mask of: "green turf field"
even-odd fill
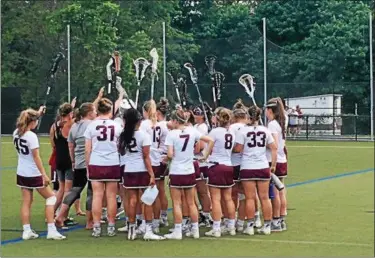
[[[186,239],[179,241],[147,242],[140,240],[131,242],[126,240],[124,233],[112,238],[104,237],[97,239],[90,237],[90,233],[79,227],[65,233],[69,238],[63,242],[47,241],[45,237],[31,241],[20,241],[21,232],[13,232],[21,229],[19,211],[21,198],[20,191],[15,183],[16,154],[9,138],[2,138],[1,151],[1,174],[2,204],[1,215],[2,241],[1,256],[106,256],[267,256],[369,256],[374,254],[374,143],[324,142],[288,142],[289,163],[288,192],[288,231],[280,233],[275,233],[269,236],[247,236],[239,235],[235,237],[224,236],[220,239],[202,238],[198,240]],[[32,215],[32,227],[38,231],[45,231],[43,212],[44,202],[36,193]],[[50,148],[44,137],[41,147],[42,159],[47,164]],[[83,226],[84,219],[78,218]]]

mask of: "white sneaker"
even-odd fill
[[[185,235],[187,237],[191,237],[195,239],[199,239],[200,238],[200,234],[199,230],[195,230],[191,229],[188,233],[187,231]]]
[[[254,227],[246,227],[246,228],[243,232],[244,234],[249,235],[254,235]]]
[[[160,228],[158,227],[153,227],[152,229],[155,234],[159,234],[160,232]]]
[[[260,234],[269,235],[271,234],[271,227],[269,226],[264,226],[258,230],[259,235]]]
[[[146,225],[142,223],[137,229],[136,232],[137,235],[144,235],[146,232]]]
[[[219,230],[215,230],[213,229],[205,233],[205,236],[215,237],[217,238],[221,237],[221,231]]]
[[[136,230],[136,229],[135,225],[131,225],[129,226],[128,235],[128,240],[135,240],[137,235]]]
[[[128,232],[128,225],[124,225],[126,226],[117,229],[118,232]]]
[[[239,226],[237,223],[236,227],[236,231],[239,232],[243,232],[244,228],[243,224],[242,226]]]
[[[31,231],[23,231],[22,238],[24,240],[29,240],[38,238],[40,236],[33,230],[29,230]]]
[[[143,239],[147,241],[152,240],[165,240],[165,237],[154,234],[152,231],[149,231],[145,233]]]
[[[255,227],[257,228],[261,228],[262,226],[262,222],[260,218],[260,216],[256,216],[255,219]]]
[[[62,240],[66,239],[66,236],[64,236],[61,234],[56,230],[52,230],[50,231],[49,231],[47,235],[47,239],[58,240]]]
[[[182,233],[178,233],[175,231],[172,232],[172,233],[164,235],[164,236],[166,239],[177,240],[182,240]]]
[[[226,229],[226,233],[227,233],[232,236],[235,236],[236,234],[236,229],[234,228],[228,228]]]

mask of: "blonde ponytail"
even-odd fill
[[[146,102],[143,107],[144,111],[147,112],[148,116],[148,119],[150,119],[152,123],[153,126],[156,125],[157,121],[157,109],[156,104],[154,100],[150,100]]]
[[[17,120],[16,125],[16,126],[18,130],[18,135],[21,136],[27,131],[27,127],[29,126],[31,122],[36,121],[38,120],[39,116],[38,112],[35,110],[29,108],[21,112]]]

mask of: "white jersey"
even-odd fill
[[[42,175],[35,163],[33,157],[32,150],[39,148],[39,142],[37,136],[34,132],[30,131],[25,132],[21,137],[18,134],[18,128],[13,133],[13,142],[15,147],[18,154],[17,176],[18,175],[25,177],[36,177]]]
[[[269,167],[269,163],[267,157],[267,145],[273,143],[274,140],[270,132],[266,127],[262,126],[246,126],[237,131],[236,137],[236,143],[243,145],[242,159],[241,162],[240,169],[263,169]]]
[[[120,125],[114,121],[109,119],[94,119],[89,125],[86,130],[84,134],[85,138],[92,141],[92,147],[89,165],[106,166],[110,166],[119,165],[119,157],[117,145],[118,139],[121,133],[122,129]]]
[[[143,156],[143,147],[147,146],[151,146],[152,144],[150,136],[144,131],[139,130],[134,132],[133,138],[131,143],[130,144],[130,149],[126,148],[125,159],[128,161],[125,167],[125,173],[130,172],[128,173],[141,172],[147,172],[147,168],[146,168]]]
[[[142,121],[139,130],[146,132],[150,137],[152,141],[152,143],[150,151],[150,155],[152,166],[160,166],[161,154],[159,150],[159,138],[157,137],[160,128],[157,123],[153,126],[151,120],[147,119]]]
[[[120,125],[122,130],[123,130],[124,126],[124,120],[118,117],[114,119],[115,122]],[[120,166],[122,166],[126,164],[126,159],[125,155],[123,155],[119,154],[120,162]]]
[[[231,158],[232,166],[239,166],[241,164],[242,154],[243,153],[232,153]],[[236,135],[237,131],[238,131],[243,127],[246,125],[242,123],[235,123],[231,125],[230,125],[229,129]]]
[[[194,128],[203,135],[208,135],[208,127],[206,123],[201,123],[200,125],[196,124],[195,123]],[[207,167],[208,165],[208,164],[203,162],[199,162],[199,167]],[[194,156],[198,159],[202,157],[203,155],[203,153],[201,152]],[[205,147],[207,147],[206,144]]]
[[[220,164],[228,166],[232,166],[231,158],[232,150],[234,146],[235,140],[235,136],[234,132],[228,129],[222,127],[219,127],[215,128],[210,132],[208,136],[212,138],[214,141],[214,145],[210,156],[209,159],[210,162],[216,162]],[[212,166],[214,164],[209,163],[209,166]]]
[[[194,167],[193,163],[194,155],[194,148],[195,142],[201,138],[202,134],[192,127],[186,127],[184,130],[176,129],[169,132],[165,141],[166,146],[173,146],[174,154],[170,166],[169,170],[171,175],[188,175],[194,173]]]
[[[268,123],[268,128],[272,135],[273,134],[277,134],[278,138],[278,142],[277,143],[278,147],[277,152],[277,163],[285,163],[287,162],[286,155],[284,151],[285,143],[285,138],[283,134],[282,129],[278,122],[275,120],[273,120]],[[271,162],[271,152],[269,149],[267,152],[267,157],[269,162]]]
[[[168,125],[167,126],[168,122],[166,121],[161,121],[157,123],[156,131],[158,139],[159,139],[159,148],[162,155],[167,153],[167,147],[165,144],[166,138],[169,132]]]

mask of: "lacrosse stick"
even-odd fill
[[[59,64],[65,57],[63,53],[61,52],[59,52],[53,60],[53,63],[49,71],[47,78],[47,88],[45,98],[43,104],[43,106],[46,106],[48,97],[50,93],[51,87],[52,87],[55,80],[55,78],[57,70]],[[39,130],[41,123],[42,119],[42,115],[41,115],[38,120],[39,120],[38,123],[37,130]]]
[[[178,86],[181,90],[181,95],[182,107],[185,108],[187,107],[187,89],[186,76],[183,74],[179,74],[178,77],[177,82]]]
[[[138,103],[139,93],[141,82],[145,76],[145,72],[147,68],[150,64],[146,59],[141,57],[133,61],[135,68],[137,83],[137,89],[136,94],[135,105],[136,107]],[[142,66],[142,69],[140,69],[140,66]]]
[[[169,73],[167,73],[172,83],[175,88],[176,93],[178,101],[181,105],[182,105],[182,104],[179,91],[179,87],[177,83],[175,81],[171,73],[167,72]]]
[[[242,74],[239,79],[239,83],[244,87],[246,92],[251,99],[253,103],[253,105],[257,106],[254,96],[255,88],[254,86],[255,84],[253,76],[252,76],[249,74]],[[262,120],[260,120],[261,125],[262,124]]]
[[[156,49],[157,48],[153,48],[150,52],[150,56],[152,57],[152,61],[151,68],[152,69],[151,74],[151,99],[155,98],[154,97],[154,91],[155,77],[158,82],[157,67],[157,65],[159,57]]]
[[[120,68],[121,62],[121,58],[118,51],[114,51],[114,53],[111,57],[106,67],[108,83],[107,93],[110,94],[112,93],[112,89],[115,85],[116,87],[116,78],[119,72],[121,67]]]
[[[198,95],[199,101],[202,107],[207,125],[210,131],[210,128],[211,130],[210,123],[208,120],[208,119],[204,103],[203,102],[200,92],[198,84],[197,85],[198,81],[197,72],[193,65],[190,63],[185,63],[184,66],[189,72],[191,80],[196,88]]]
[[[214,66],[214,65],[216,61],[217,57],[213,55],[209,55],[205,57],[205,63],[208,68],[208,71],[211,76],[215,71]]]
[[[213,82],[212,89],[214,105],[214,108],[217,108],[219,105],[220,107],[221,92],[221,88],[222,84],[225,79],[225,77],[223,73],[219,72],[215,72],[211,75],[211,79]]]
[[[126,91],[122,86],[121,84],[122,80],[122,78],[118,76],[116,78],[116,88],[120,95],[120,93],[122,93],[126,100],[129,104],[131,108],[135,108],[134,103],[129,97]]]

